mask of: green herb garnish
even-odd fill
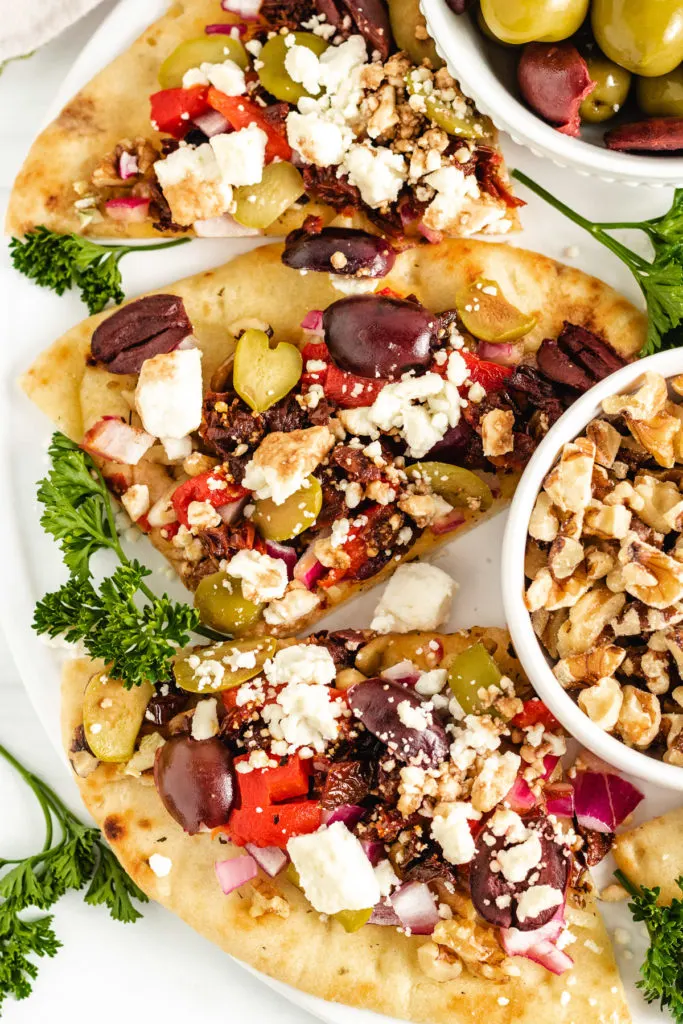
[[[662,906],[657,903],[660,892],[660,887],[651,888],[637,887],[619,870],[614,873],[619,881],[634,898],[629,904],[629,908],[636,922],[645,922],[651,943],[641,970],[642,979],[637,983],[648,1003],[658,1001],[661,1009],[668,1009],[675,1024],[683,1024],[683,899],[674,899],[669,906]],[[683,875],[676,881],[683,895]]]
[[[14,268],[41,286],[55,291],[60,296],[73,287],[80,289],[81,297],[92,315],[104,309],[110,300],[117,304],[124,300],[119,262],[129,252],[155,251],[184,244],[191,239],[184,238],[144,245],[101,244],[76,234],[59,234],[39,225],[35,230],[28,232],[23,240],[13,237],[10,242],[10,253]]]
[[[0,858],[0,1008],[8,995],[21,1000],[30,995],[38,970],[33,958],[54,957],[61,945],[52,927],[53,915],[28,916],[23,913],[32,908],[45,912],[69,890],[80,890],[89,883],[84,899],[90,905],[105,904],[114,919],[125,923],[134,922],[142,916],[130,899],[147,902],[147,898],[122,868],[96,828],[85,826],[48,785],[22,765],[0,744],[0,756],[16,770],[34,793],[45,818],[45,836],[42,849],[33,855],[13,860]]]
[[[201,626],[198,611],[185,604],[171,600],[166,594],[159,598],[144,581],[152,572],[135,560],[129,560],[121,547],[116,528],[112,503],[104,480],[94,460],[63,434],[55,433],[48,451],[52,469],[39,485],[38,498],[44,507],[41,524],[59,543],[71,577],[58,591],[48,594],[36,604],[33,626],[37,633],[63,637],[71,643],[81,641],[90,655],[108,661],[110,674],[121,679],[127,687],[169,678],[172,659],[179,648],[187,645],[192,631],[213,640],[223,637]],[[120,562],[119,567],[96,588],[91,579],[90,559],[99,550],[112,550]]]
[[[683,189],[676,190],[671,208],[663,216],[644,221],[630,222],[593,222],[579,214],[520,171],[515,169],[511,174],[529,189],[590,234],[626,264],[633,274],[645,298],[648,316],[648,332],[646,344],[638,355],[645,356],[661,350],[678,347],[683,341]],[[650,262],[607,233],[616,230],[640,230],[646,233],[654,248],[654,259]]]

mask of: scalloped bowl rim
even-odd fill
[[[591,419],[600,412],[602,399],[632,387],[648,371],[658,372],[667,378],[683,372],[683,348],[660,353],[632,363],[603,380],[574,403],[550,430],[537,449],[525,470],[512,503],[504,537],[501,561],[503,601],[508,627],[516,653],[535,690],[554,715],[582,745],[618,769],[670,789],[683,790],[683,768],[665,763],[627,746],[591,721],[559,683],[548,663],[533,629],[530,615],[524,603],[524,559],[529,519],[543,480],[555,461],[563,445],[579,435]]]
[[[437,51],[459,82],[464,92],[474,100],[482,113],[489,116],[499,130],[506,132],[517,143],[531,149],[535,155],[549,158],[559,166],[573,168],[583,174],[598,176],[604,180],[654,187],[675,187],[683,182],[683,157],[638,155],[609,150],[562,134],[523,105],[497,77],[488,61],[468,41],[469,33],[476,31],[468,18],[466,30],[457,30],[457,17],[448,8],[444,0],[419,0],[430,34],[435,41]]]

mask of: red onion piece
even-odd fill
[[[555,942],[560,935],[564,926],[565,905],[561,905],[558,909],[552,919],[542,926],[533,930],[525,931],[515,928],[501,928],[501,940],[505,950],[510,955],[523,955],[531,948],[541,942],[548,941]]]
[[[433,895],[427,884],[422,882],[408,882],[401,886],[390,898],[391,904],[403,927],[410,930],[411,934],[426,935],[431,934],[439,921],[438,909]]]
[[[265,873],[271,877],[276,877],[285,867],[288,863],[289,859],[285,851],[277,847],[259,847],[247,842],[244,847]]]
[[[332,810],[323,810],[322,815],[322,822],[326,825],[330,825],[338,821],[343,822],[349,829],[359,821],[361,820],[365,813],[365,809],[359,805],[345,804],[337,807]]]
[[[247,853],[227,860],[216,862],[214,866],[219,883],[224,894],[228,895],[236,889],[257,876],[258,872],[258,866],[254,858]]]
[[[610,773],[607,777],[608,790],[615,823],[617,827],[623,823],[633,811],[637,808],[644,798],[643,794],[629,781],[614,773]]]
[[[293,574],[294,578],[298,580],[304,584],[308,590],[312,589],[317,579],[321,576],[324,571],[324,566],[319,562],[314,553],[313,545],[311,543],[294,567]]]
[[[139,169],[137,157],[133,154],[123,151],[119,159],[119,175],[123,181],[135,176],[139,173]]]
[[[143,430],[129,424],[115,416],[105,416],[94,424],[85,434],[81,447],[89,453],[114,462],[130,465],[136,465],[149,448],[154,444],[154,438]]]
[[[543,762],[544,766],[543,779],[547,781],[552,775],[560,760],[558,755],[549,754],[545,756]]]
[[[574,814],[574,792],[573,787],[569,784],[559,783],[546,789],[546,805],[547,813],[560,817],[572,818]]]
[[[593,91],[596,83],[590,78],[587,63],[576,48],[569,41],[558,43],[529,43],[525,47],[518,65],[518,84],[523,97],[532,109],[546,121],[556,126],[560,132],[572,136],[578,136],[580,127],[579,108],[584,99]]]
[[[536,804],[536,798],[525,779],[520,774],[517,778],[505,798],[505,802],[509,804],[510,808],[519,814],[524,814],[533,808]]]
[[[241,36],[247,31],[247,25],[243,23],[217,23],[205,25],[205,34],[209,35],[218,34],[227,35],[232,37]]]
[[[450,513],[445,515],[433,522],[430,527],[431,532],[436,535],[442,535],[453,532],[463,525],[465,518],[463,512],[459,509],[455,509]]]
[[[443,239],[443,233],[440,231],[432,229],[426,226],[422,220],[420,220],[417,225],[419,233],[431,244],[439,244]]]
[[[222,216],[195,221],[193,227],[198,237],[242,237],[257,236],[262,233],[259,229],[247,227],[240,224],[229,214],[223,214]]]
[[[400,927],[402,923],[396,912],[391,904],[390,900],[386,899],[381,901],[374,907],[368,923],[380,926]]]
[[[221,5],[222,9],[230,13],[236,14],[248,20],[258,20],[258,17],[261,5],[261,0],[221,0]]]
[[[265,545],[267,554],[274,558],[278,558],[284,561],[287,567],[289,580],[293,579],[294,569],[297,562],[297,554],[295,549],[290,546],[266,539]]]
[[[304,331],[310,331],[314,333],[321,334],[323,330],[323,312],[320,310],[311,310],[306,315],[302,321],[301,326]]]
[[[385,856],[384,844],[378,840],[361,840],[361,844],[365,853],[373,867],[377,865]]]
[[[628,781],[612,773],[590,772],[579,772],[574,782],[576,818],[581,826],[598,832],[607,833],[613,832],[635,809],[643,799],[643,795]]]
[[[382,678],[403,685],[414,687],[421,675],[419,670],[410,660],[404,660],[384,670],[381,674]]]
[[[502,365],[509,366],[516,365],[519,361],[519,349],[513,343],[503,343],[497,344],[481,341],[477,345],[477,356],[484,360],[496,362]]]
[[[199,115],[193,119],[193,123],[208,137],[212,137],[216,135],[225,133],[229,131],[230,127],[229,123],[225,117],[217,111],[211,110],[206,113]]]
[[[148,215],[150,200],[139,197],[130,196],[111,199],[106,202],[105,206],[108,216],[115,221],[129,224],[134,223],[141,223],[145,221]]]
[[[574,962],[570,956],[551,942],[546,941],[530,948],[525,955],[527,959],[529,959],[543,967],[550,972],[558,976],[563,974],[572,969]]]

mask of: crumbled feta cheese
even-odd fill
[[[238,648],[234,648],[222,657],[222,661],[234,672],[244,668],[249,669],[256,667],[256,650],[241,650]]]
[[[271,661],[266,662],[265,673],[270,685],[277,686],[286,683],[303,683],[327,685],[336,678],[336,667],[328,650],[324,647],[313,644],[298,644],[278,650]]]
[[[446,683],[448,672],[444,669],[434,669],[434,670],[423,672],[415,685],[416,692],[422,696],[430,697],[442,691]]]
[[[149,866],[155,875],[159,878],[164,878],[170,873],[172,866],[172,860],[169,858],[160,854],[154,853],[149,857],[148,862]]]
[[[378,286],[379,280],[374,278],[366,277],[357,277],[335,274],[328,274],[329,280],[332,287],[346,295],[365,294],[374,292]]]
[[[500,850],[497,855],[497,859],[500,865],[503,876],[509,882],[516,883],[524,881],[532,870],[540,864],[542,857],[542,846],[538,834],[532,831],[526,840],[507,849]]]
[[[402,700],[397,706],[397,712],[399,720],[407,727],[423,733],[428,728],[432,721],[432,717],[430,713],[420,706],[416,707],[411,704],[408,700]]]
[[[242,580],[242,593],[248,601],[263,603],[284,597],[288,582],[287,566],[283,560],[258,551],[245,549],[237,552],[227,564],[226,571],[229,576]]]
[[[287,136],[289,144],[308,162],[321,167],[340,164],[348,144],[348,131],[341,126],[330,121],[315,111],[303,114],[292,110],[287,117]]]
[[[332,525],[331,542],[331,547],[336,548],[344,545],[349,536],[351,525],[350,521],[346,517],[335,521]]]
[[[146,431],[156,437],[181,438],[198,428],[201,422],[203,397],[201,362],[201,349],[189,348],[159,354],[144,361],[141,368],[135,392],[135,404]]]
[[[310,903],[319,913],[334,914],[344,910],[360,910],[375,906],[381,897],[380,885],[360,842],[341,821],[335,823],[314,833],[291,838],[287,844],[287,851],[298,874],[301,886]]]
[[[121,495],[121,501],[126,511],[133,522],[137,521],[149,511],[150,505],[149,487],[145,484],[133,484]]]
[[[528,838],[529,832],[524,824],[522,819],[518,813],[508,808],[501,807],[497,809],[488,824],[488,827],[495,837],[505,836],[507,841],[511,843],[523,841],[524,839]]]
[[[528,919],[538,917],[542,912],[561,905],[564,901],[564,895],[562,891],[545,884],[532,886],[517,897],[517,916],[519,921],[523,922]]]
[[[190,656],[189,663],[193,671],[193,676],[199,692],[205,689],[218,689],[222,684],[225,674],[225,666],[220,662],[212,658],[201,659],[197,656]]]
[[[265,160],[265,152],[267,140],[267,134],[256,125],[252,124],[238,131],[214,136],[209,140],[216,157],[223,182],[232,186],[252,185],[261,182]]]
[[[304,748],[310,748],[307,756],[312,756],[313,752],[323,753],[328,743],[337,739],[339,731],[338,719],[342,716],[343,710],[339,701],[333,698],[329,686],[310,682],[289,682],[278,694],[275,702],[266,705],[261,713],[271,735],[276,740],[286,740],[290,754],[297,751],[304,757]]]
[[[469,376],[469,369],[462,355],[457,351],[452,351],[448,358],[447,376],[449,381],[457,387],[463,385]]]
[[[201,71],[212,85],[228,96],[237,96],[246,93],[246,85],[244,72],[232,59],[228,59],[223,62],[215,64],[205,63],[201,64]]]
[[[434,630],[444,623],[450,614],[451,604],[456,588],[455,582],[442,570],[427,563],[413,563],[400,566],[385,588],[372,620],[370,628],[384,633],[389,632],[405,633],[414,630]]]
[[[314,593],[302,588],[288,590],[282,599],[270,602],[264,611],[264,619],[270,625],[286,625],[294,623],[313,612],[321,603],[320,598]]]
[[[193,740],[203,740],[210,739],[218,733],[219,729],[219,724],[217,714],[217,702],[215,698],[208,698],[201,701],[196,705],[192,719],[191,733]]]
[[[288,49],[285,58],[285,70],[293,81],[301,84],[308,93],[316,96],[320,91],[320,63],[318,57],[309,47],[295,44]]]
[[[208,529],[219,526],[222,521],[220,515],[214,507],[207,499],[203,501],[193,501],[189,503],[187,510],[187,519],[191,529],[198,530]]]
[[[170,206],[174,221],[183,225],[190,225],[195,221],[221,216],[232,202],[232,188],[223,180],[220,168],[211,145],[205,143],[196,148],[183,145],[163,159],[155,162],[154,167],[159,183]]]
[[[480,193],[475,175],[465,175],[461,169],[453,164],[448,164],[424,176],[423,180],[436,190],[437,194],[425,212],[423,219],[425,225],[435,230],[453,230],[458,226],[467,200],[479,198]]]
[[[160,438],[162,444],[167,458],[171,461],[178,461],[186,459],[192,452],[192,442],[190,436],[186,436],[181,438],[164,437]]]
[[[431,831],[432,838],[441,846],[445,859],[450,863],[456,865],[469,863],[475,855],[475,844],[469,822],[481,819],[481,813],[475,810],[471,804],[460,801],[441,805],[442,813],[435,815],[432,822]]]
[[[302,430],[296,430],[289,433],[274,432],[267,435],[246,467],[243,482],[244,487],[254,492],[256,498],[272,498],[276,505],[282,504],[294,493],[307,485],[307,479],[317,467],[322,459],[335,443],[335,437],[327,426],[315,426]]]
[[[355,34],[338,46],[331,46],[320,56],[320,83],[329,94],[337,94],[351,79],[354,71],[362,66],[367,61],[367,45],[363,36]]]
[[[206,74],[198,67],[194,67],[187,70],[184,74],[182,80],[182,89],[190,89],[197,86],[208,86],[210,83]]]
[[[358,188],[365,203],[372,208],[378,208],[395,201],[407,177],[407,170],[405,160],[401,154],[397,154],[385,147],[375,147],[368,144],[353,144],[344,156],[342,165],[348,176],[349,182]]]
[[[380,890],[381,897],[385,897],[389,896],[392,890],[400,884],[400,880],[396,874],[390,861],[391,860],[385,859],[375,866],[374,871]]]

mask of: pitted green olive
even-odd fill
[[[636,94],[639,106],[644,113],[653,116],[683,116],[683,64],[668,74],[658,77],[638,78],[636,85]]]
[[[243,595],[240,581],[229,576],[224,572],[218,572],[206,576],[201,580],[195,592],[194,604],[199,613],[202,623],[223,634],[238,636],[245,632],[261,617],[263,606],[247,600]]]
[[[588,12],[589,0],[482,0],[481,5],[482,16],[493,36],[504,43],[520,45],[535,41],[544,42],[555,42],[568,38],[578,30]]]
[[[596,83],[595,87],[582,103],[580,107],[580,120],[592,123],[601,123],[611,118],[620,111],[628,96],[632,76],[628,71],[604,57],[588,57],[587,62],[590,78]]]
[[[607,57],[634,74],[648,77],[665,75],[674,70],[683,60],[683,9],[680,0],[592,0],[591,17],[594,36],[600,48]]]
[[[86,739],[93,754],[101,761],[119,763],[128,761],[134,753],[136,740],[144,719],[145,710],[154,692],[152,685],[146,682],[137,687],[125,688],[122,681],[111,678],[104,673],[97,673],[89,682],[86,688],[83,703],[83,722]]]

